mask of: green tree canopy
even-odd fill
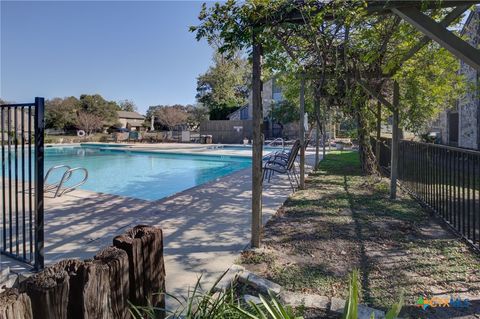
[[[193,105],[188,104],[186,105],[174,104],[176,105],[164,105],[150,106],[145,116],[150,120],[153,115],[155,119],[155,127],[158,129],[171,129],[177,125],[186,125],[193,130],[197,130],[201,122],[208,119],[208,109],[201,104]]]
[[[54,98],[45,102],[45,124],[47,128],[51,128],[64,130],[69,129],[75,126],[77,111],[79,106],[79,102],[77,98],[70,96],[72,97],[58,98]]]
[[[88,95],[84,94],[80,96],[79,103],[79,110],[83,111],[83,112],[95,115],[102,119],[105,125],[114,125],[118,121],[118,117],[117,112],[120,108],[116,102],[112,101],[108,101],[104,99],[101,95],[97,94],[93,95]]]
[[[364,169],[368,173],[373,172],[375,167],[372,163],[374,159],[369,142],[369,136],[373,130],[374,114],[370,108],[371,96],[357,83],[360,78],[391,101],[393,80],[399,81],[401,89],[400,104],[401,122],[405,128],[414,129],[429,121],[444,108],[449,106],[459,93],[458,61],[436,44],[431,43],[405,62],[402,57],[415,45],[422,35],[410,25],[394,15],[367,15],[365,1],[334,0],[327,2],[315,0],[300,1],[251,0],[243,2],[229,1],[209,7],[204,6],[199,16],[200,24],[191,29],[197,32],[197,38],[204,38],[221,43],[220,52],[230,52],[251,47],[253,34],[257,34],[256,41],[262,45],[266,73],[279,73],[296,74],[295,80],[302,73],[307,73],[311,79],[315,110],[319,123],[336,107],[336,113],[348,116],[356,120],[361,157]],[[293,103],[297,98],[294,88],[288,88],[296,81],[291,81],[285,85],[292,97],[286,99]],[[443,19],[445,10],[432,9],[428,12],[436,19]],[[297,20],[294,24],[290,18],[296,16]],[[323,104],[323,111],[318,109]]]
[[[47,128],[51,128],[67,130],[78,127],[78,117],[81,112],[83,115],[83,123],[86,118],[90,119],[93,117],[88,117],[88,114],[96,115],[96,119],[100,119],[105,126],[110,126],[116,124],[118,121],[118,116],[117,111],[121,109],[116,102],[105,100],[100,94],[90,95],[82,94],[79,99],[75,97],[56,98],[50,99],[45,102],[45,119]]]
[[[238,53],[232,57],[228,57],[218,52],[216,52],[213,59],[214,65],[209,68],[206,73],[199,76],[197,80],[197,100],[209,109],[210,119],[215,120],[224,120],[229,114],[247,103],[250,79],[250,67],[246,60],[241,58]]]
[[[135,112],[137,111],[137,107],[133,101],[131,100],[126,99],[124,100],[123,100],[118,103],[120,108],[122,111]]]

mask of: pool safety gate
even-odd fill
[[[0,253],[31,265],[38,270],[44,268],[44,127],[44,98],[36,97],[34,103],[14,104],[0,104],[1,161],[1,204],[2,210],[0,226],[1,230],[0,245]]]

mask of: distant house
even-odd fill
[[[283,99],[281,88],[276,82],[275,77],[269,80],[264,82],[262,88],[262,103],[264,123],[264,136],[268,139],[282,136],[283,126],[272,119],[271,112],[275,106],[275,103],[280,103]],[[228,119],[232,121],[239,120],[252,120],[253,116],[253,110],[252,93],[250,90],[248,104],[241,107],[227,116]],[[247,136],[249,132],[245,132]]]
[[[432,131],[440,133],[442,144],[472,149],[480,149],[480,72],[469,66],[468,64],[461,62],[460,74],[464,75],[468,83],[468,88],[466,94],[459,99],[455,108],[442,113],[432,126]],[[474,48],[480,48],[480,6],[476,6],[472,10],[463,28],[461,34]]]
[[[262,92],[262,103],[264,119],[269,121],[271,111],[275,104],[276,103],[281,102],[283,98],[281,89],[276,82],[275,77],[263,83]],[[241,107],[227,116],[228,120],[250,120],[253,118],[253,114],[252,91],[249,94],[248,104]]]
[[[247,120],[252,118],[249,118],[249,105],[246,105],[241,107],[227,116],[228,120]]]
[[[17,131],[19,134],[22,130],[22,123],[23,125],[23,131],[26,132],[30,131],[33,132],[34,130],[34,112],[32,109],[30,116],[30,121],[29,118],[29,114],[27,109],[14,108],[10,108],[8,112],[6,108],[2,110],[3,116],[3,124],[2,122],[3,131],[6,132],[10,131],[11,132]]]
[[[136,112],[122,111],[117,111],[119,122],[120,123],[122,128],[125,128],[131,130],[139,130],[142,128],[145,121],[145,117],[142,115]]]

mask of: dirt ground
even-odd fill
[[[388,194],[388,180],[362,176],[356,151],[330,154],[322,163],[319,171],[309,176],[306,190],[295,192],[264,229],[264,247],[260,250],[244,252],[239,261],[248,269],[284,286],[290,290],[345,298],[348,290],[348,277],[353,268],[361,271],[361,299],[363,303],[378,309],[386,309],[404,295],[406,304],[401,316],[415,318],[480,318],[480,257],[458,238],[442,227],[441,223],[424,211],[418,203],[401,191],[396,201],[390,201]],[[416,304],[421,295],[425,298],[453,296],[471,301],[467,308],[432,308],[424,310]]]

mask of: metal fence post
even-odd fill
[[[44,268],[44,179],[43,181],[44,175],[44,98],[35,97],[35,116],[34,120],[35,132],[35,264],[35,268],[38,270]]]
[[[480,214],[478,189],[480,184],[480,151],[464,149],[449,146],[409,141],[398,141],[399,152],[397,157],[392,156],[392,160],[397,160],[397,180],[402,187],[430,209],[444,219],[451,229],[461,236],[476,249],[480,249]],[[386,160],[381,162],[383,170],[393,169],[394,165],[386,161],[392,154],[395,143],[392,141],[390,149],[381,142],[380,157]],[[372,145],[376,145],[376,140],[372,138]]]

